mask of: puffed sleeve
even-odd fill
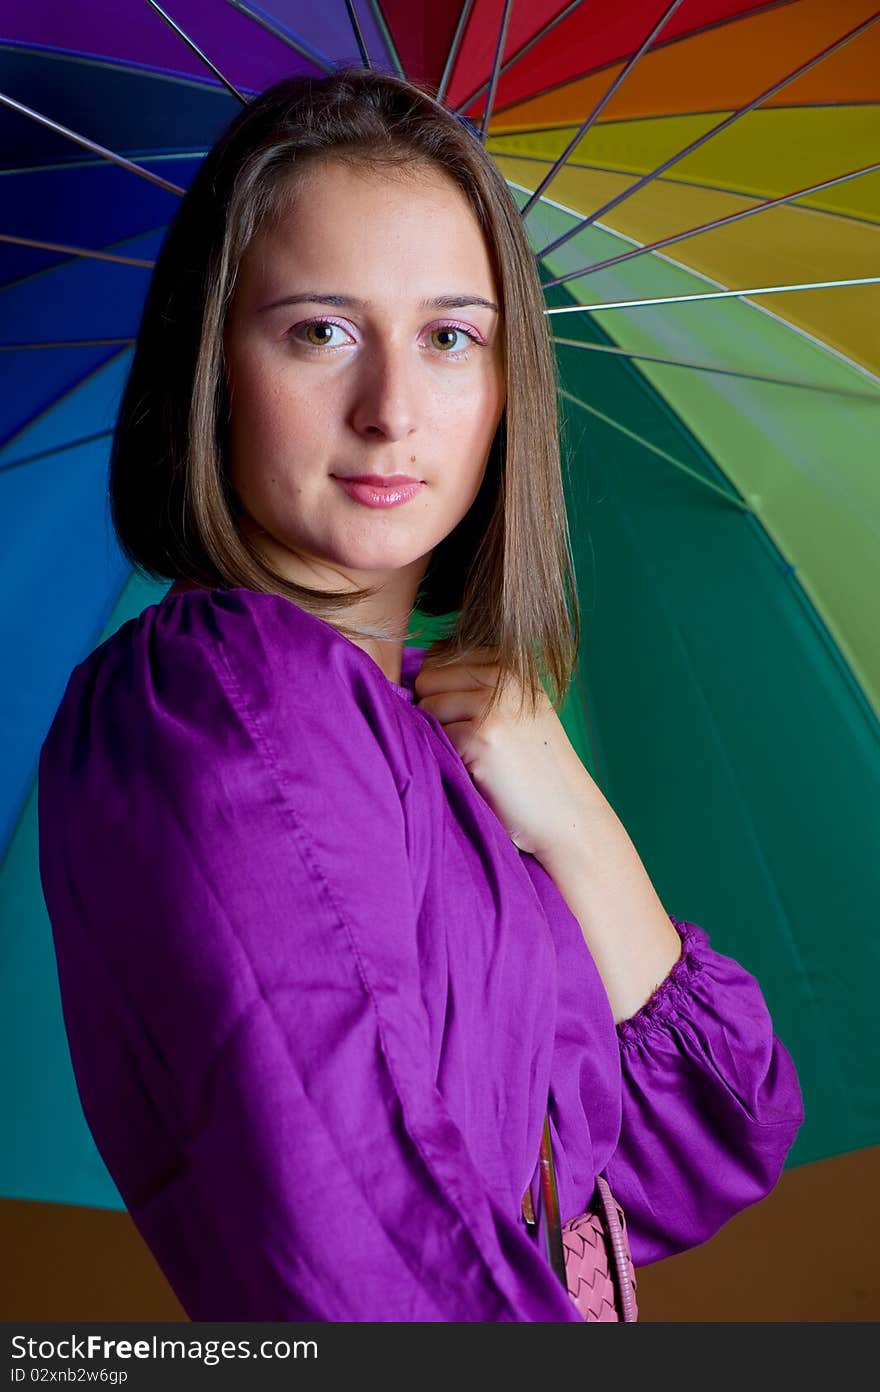
[[[638,1267],[705,1242],[736,1213],[766,1196],[774,1188],[804,1116],[800,1085],[792,1058],[775,1032],[758,980],[735,960],[713,949],[702,926],[669,916],[683,940],[682,955],[650,999],[636,1014],[616,1026],[622,1069],[622,1105],[619,1141],[606,1167],[607,1180],[626,1213],[633,1259]]]
[[[132,621],[75,670],[41,753],[39,777],[40,871],[54,937],[64,1015],[79,1094],[93,1137],[131,1216],[190,1318],[203,1321],[579,1321],[579,1315],[536,1245],[492,1196],[431,1078],[415,948],[415,914],[399,788],[385,751],[396,715],[372,697],[359,668],[344,671],[344,643],[321,643],[325,626],[311,620],[293,644],[290,605],[280,597],[216,591],[175,596]]]
[[[669,915],[682,940],[681,955],[647,1002],[631,1018],[615,1024],[605,987],[574,915],[544,867],[529,855],[521,856],[545,911],[557,953],[559,990],[552,1086],[551,1127],[557,1148],[562,1221],[580,1212],[592,1200],[596,1175],[603,1172],[624,1211],[634,1266],[642,1266],[707,1241],[733,1215],[766,1196],[775,1185],[804,1116],[800,1086],[793,1061],[776,1034],[759,983],[741,964],[713,949],[702,926]]]

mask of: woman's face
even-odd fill
[[[440,170],[379,173],[328,159],[308,169],[284,218],[255,237],[241,262],[224,338],[231,401],[230,447],[233,486],[246,512],[241,522],[270,561],[290,579],[319,588],[340,588],[340,574],[357,586],[392,581],[395,594],[412,601],[433,549],[465,516],[480,488],[505,399],[503,346],[498,294],[484,237],[463,192]],[[406,475],[418,481],[413,496],[392,506],[370,506],[338,480],[365,475]],[[400,496],[393,488],[378,497]]]

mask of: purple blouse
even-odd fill
[[[602,1170],[624,1210],[636,1267],[704,1242],[732,1216],[773,1189],[804,1115],[798,1078],[753,975],[713,948],[699,925],[675,919],[684,954],[647,1004],[618,1026],[577,921],[541,863],[514,846],[435,717],[415,704],[412,686],[424,650],[404,649],[402,685],[391,682],[369,655],[328,624],[282,597],[238,589],[171,594],[124,625],[75,668],[41,752],[38,787],[40,872],[54,937],[66,1029],[83,1110],[99,1150],[134,1221],[190,1318],[205,1321],[581,1321],[521,1215],[527,1185],[538,1209],[538,1148],[548,1095],[562,1221],[587,1208]]]

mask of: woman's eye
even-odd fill
[[[331,321],[321,320],[313,320],[300,325],[290,332],[292,337],[301,334],[305,336],[300,340],[309,346],[318,348],[338,346],[333,337],[334,331],[344,332],[340,326]]]
[[[475,336],[455,325],[444,325],[431,330],[431,338],[434,346],[444,354],[452,356],[458,356],[460,350],[464,356],[463,349],[477,341]],[[455,339],[468,341],[456,351]]]

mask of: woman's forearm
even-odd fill
[[[549,849],[536,856],[555,883],[578,922],[606,989],[616,1023],[635,1014],[668,974],[681,954],[681,939],[667,915],[625,827],[586,770],[582,765],[583,779],[578,786],[569,828]]]

